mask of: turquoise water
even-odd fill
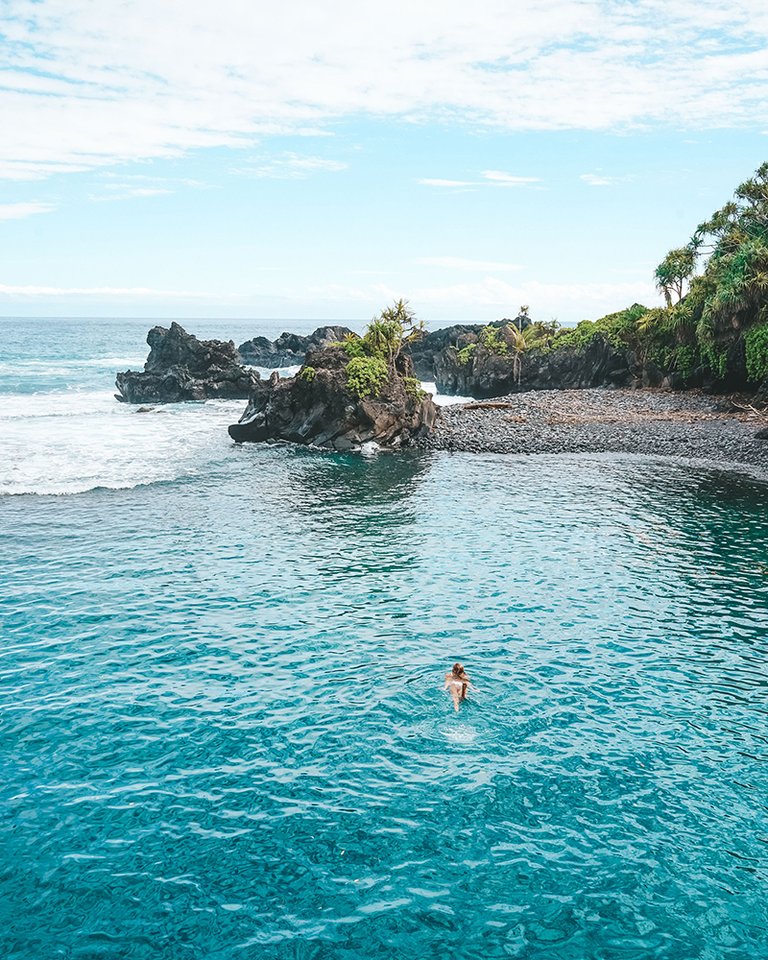
[[[207,404],[157,416],[120,412],[140,442],[129,451],[136,462],[195,418],[194,465],[175,455],[166,478],[114,488],[69,477],[72,493],[0,496],[0,722],[3,773],[0,783],[0,955],[9,958],[392,958],[751,958],[768,955],[767,859],[768,855],[768,528],[765,483],[745,475],[644,457],[340,456],[279,447],[234,446],[218,433],[226,410]],[[465,662],[478,691],[456,716],[441,677],[456,657]],[[71,459],[108,415],[99,408],[58,429]],[[126,452],[104,434],[104,460]]]

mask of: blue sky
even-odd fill
[[[0,314],[29,316],[264,317],[320,320],[369,318],[394,297],[406,296],[427,324],[506,317],[527,302],[534,317],[570,323],[640,302],[657,303],[652,271],[669,247],[679,245],[768,155],[768,13],[762,0],[745,0],[735,12],[708,0],[481,2],[293,2],[278,9],[262,0],[222,0],[214,5],[178,0],[48,0],[10,3],[3,4],[2,136],[0,150]]]

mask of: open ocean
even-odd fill
[[[342,455],[281,446],[233,445],[226,433],[245,401],[159,406],[147,414],[113,400],[114,372],[144,364],[148,320],[2,320],[0,326],[0,956],[6,960],[248,960],[328,960],[516,957],[525,960],[755,960],[768,954],[768,484],[748,473],[648,456]],[[193,334],[235,339],[312,330],[312,322],[182,321]],[[457,658],[464,661],[478,691],[457,715],[442,688],[443,674]]]

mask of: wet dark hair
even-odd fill
[[[452,675],[462,680],[466,675],[465,670],[463,666],[460,662],[455,662],[452,669]]]

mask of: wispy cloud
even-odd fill
[[[414,260],[417,265],[431,266],[453,270],[461,270],[471,272],[509,272],[524,269],[520,264],[496,261],[471,259],[454,256],[444,256],[440,257],[424,257]]]
[[[481,173],[481,180],[464,180],[433,178],[419,178],[418,183],[426,186],[453,189],[462,189],[484,187],[509,187],[528,188],[533,187],[541,183],[540,177],[521,176],[501,171],[488,170]]]
[[[580,0],[516,0],[514,17],[506,0],[481,0],[480,6],[445,0],[438,18],[428,0],[416,0],[394,17],[388,4],[366,0],[333,0],[333,16],[321,15],[316,0],[298,0],[266,9],[247,0],[221,0],[216,4],[175,4],[184,15],[172,16],[153,0],[132,0],[129,11],[88,0],[12,0],[4,17],[3,136],[0,146],[0,175],[21,180],[151,158],[174,157],[202,147],[249,148],[270,135],[327,133],[341,118],[404,118],[419,122],[431,120],[508,130],[621,130],[659,124],[689,131],[721,127],[767,128],[768,120],[768,16],[763,0],[748,0],[724,8],[720,0]]]
[[[588,185],[596,187],[610,186],[617,182],[618,178],[608,177],[600,174],[587,173],[580,175],[580,179]]]
[[[282,179],[305,179],[315,173],[324,172],[338,172],[348,168],[348,164],[343,162],[314,156],[302,156],[290,153],[271,159],[255,160],[233,169],[232,173],[257,178]]]
[[[0,204],[0,220],[8,220],[23,219],[38,214],[51,212],[56,208],[55,204],[39,202],[15,202],[17,203]]]
[[[419,178],[418,183],[422,185],[441,188],[463,188],[474,187],[478,185],[476,182],[438,178]]]
[[[511,187],[524,187],[533,185],[541,182],[540,178],[514,175],[506,172],[490,170],[482,172],[483,177],[493,185]]]
[[[137,198],[145,198],[171,194],[171,190],[167,188],[157,187],[145,187],[116,184],[103,186],[101,193],[92,193],[89,198],[94,201],[100,202],[126,200]]]

